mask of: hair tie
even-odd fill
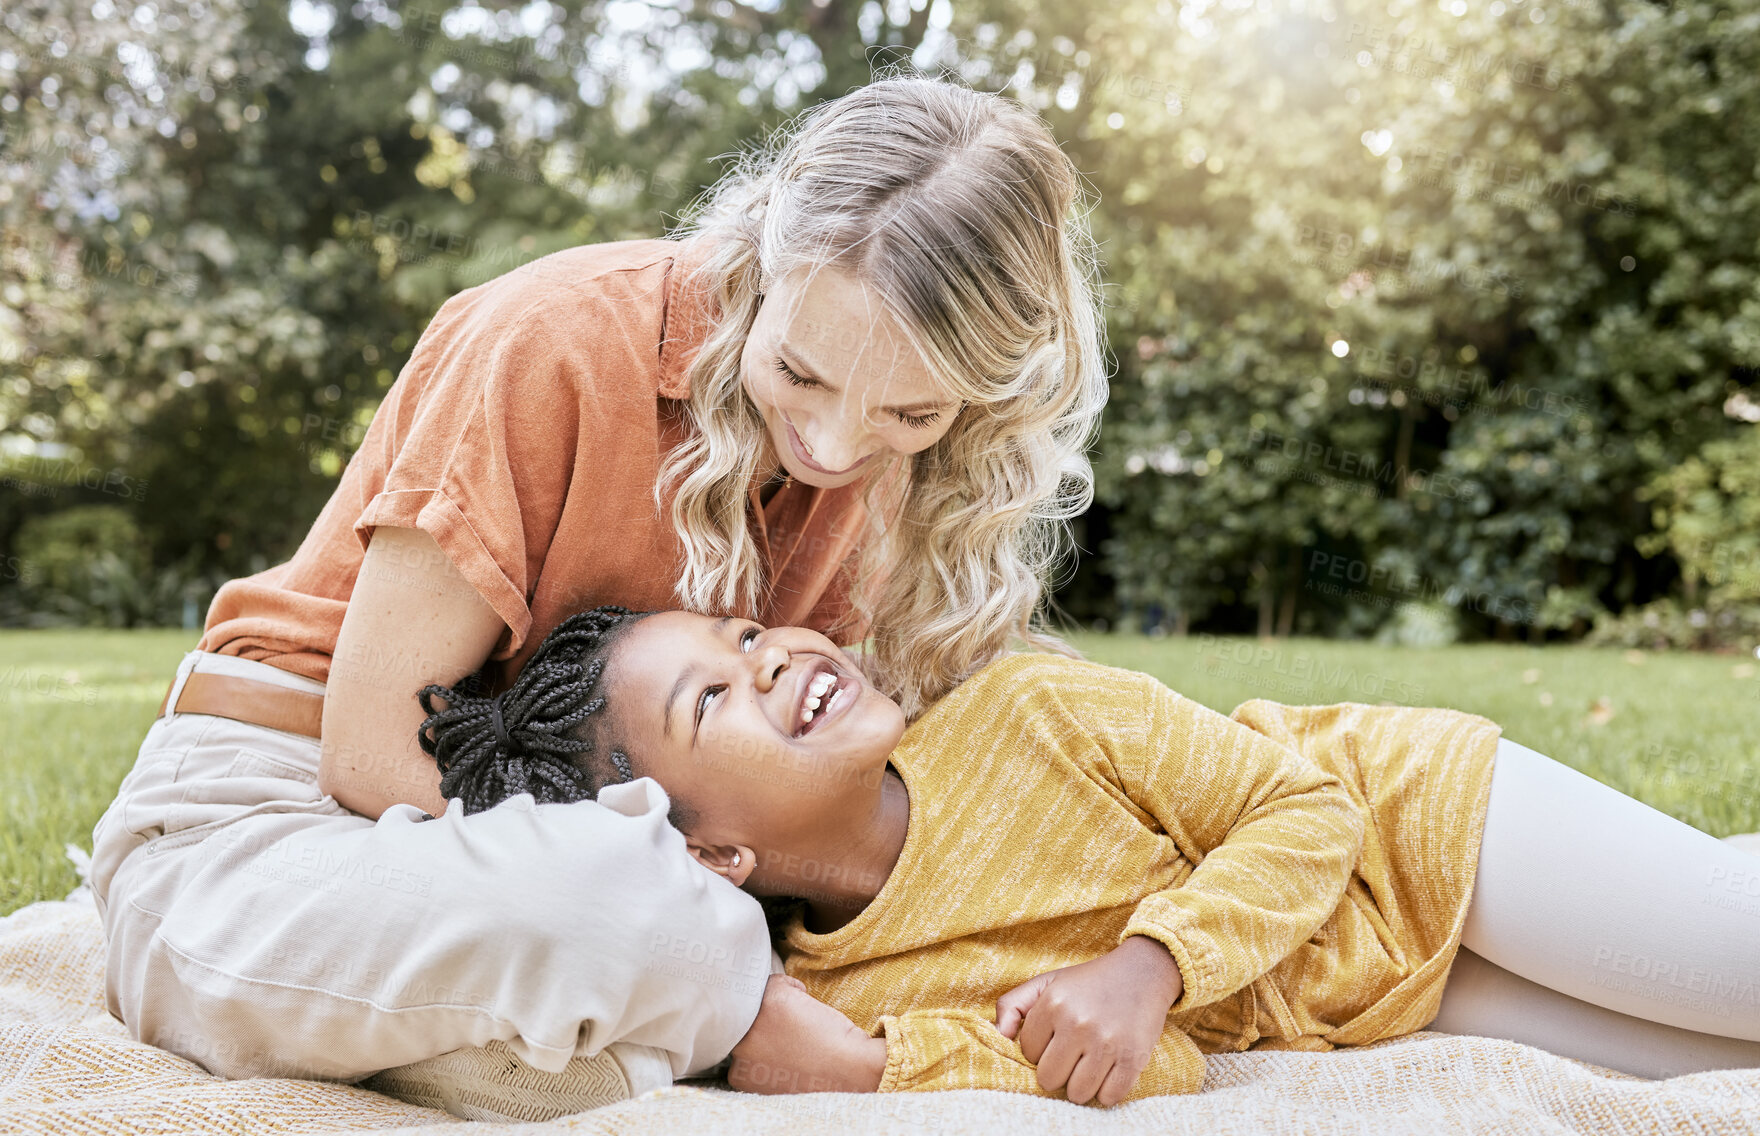
[[[497,698],[490,700],[490,710],[492,718],[492,726],[497,737],[504,747],[511,751],[515,747],[502,719],[500,700],[498,696]]]

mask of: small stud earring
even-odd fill
[[[735,855],[732,861],[731,867],[738,867],[741,861],[741,853],[736,851]]]

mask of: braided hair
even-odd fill
[[[429,685],[415,695],[428,716],[419,728],[418,743],[442,771],[441,792],[445,799],[461,798],[467,814],[488,809],[510,797],[529,792],[538,803],[565,803],[594,798],[605,785],[635,779],[628,755],[603,736],[604,731],[583,729],[589,718],[605,709],[605,695],[596,692],[610,649],[626,630],[648,614],[609,604],[570,617],[553,628],[504,694],[483,697],[487,684],[481,671],[452,687]]]

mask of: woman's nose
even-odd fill
[[[837,423],[801,436],[809,455],[817,465],[826,470],[839,471],[847,469],[867,456],[869,449],[869,432],[864,424],[859,421]]]

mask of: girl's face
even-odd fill
[[[855,276],[827,267],[811,272],[805,267],[772,284],[758,311],[742,354],[742,384],[766,423],[774,453],[788,473],[801,482],[825,489],[850,484],[878,460],[922,451],[947,433],[961,404],[933,382],[925,362],[883,306],[878,295]]]
[[[674,611],[650,615],[628,629],[607,661],[607,701],[635,774],[653,778],[695,817],[689,838],[710,845],[773,847],[817,834],[846,814],[839,802],[873,799],[906,723],[895,702],[872,688],[847,654],[818,632],[796,627],[766,628],[750,621]]]

